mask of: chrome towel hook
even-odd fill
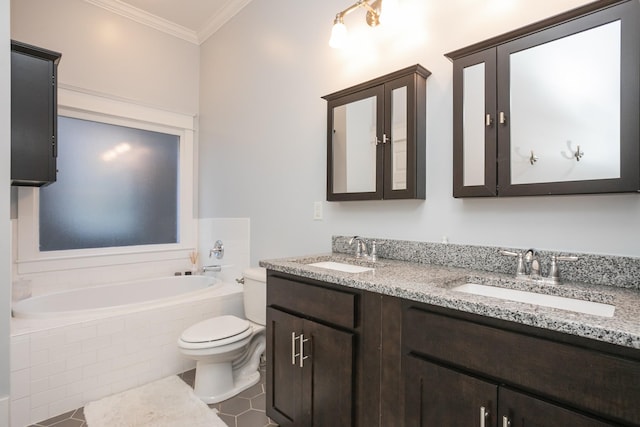
[[[580,145],[577,145],[577,149],[574,154],[574,156],[578,162],[579,162],[582,157],[584,156],[584,151],[583,153],[580,149]]]

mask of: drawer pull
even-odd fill
[[[310,340],[308,338],[306,339],[304,338],[304,334],[301,334],[298,338],[300,342],[300,350],[299,354],[300,358],[300,362],[299,367],[302,368],[304,367],[304,360],[308,359],[309,358],[308,354],[306,357],[304,354],[304,343],[305,343]]]
[[[485,427],[485,422],[489,415],[489,413],[484,406],[481,406],[480,409],[480,427]]]
[[[297,354],[295,352],[295,343],[297,338],[295,336],[295,332],[292,332],[291,335],[291,364],[294,365],[296,364],[296,358]]]
[[[507,416],[503,416],[502,427],[510,427],[511,425],[511,423],[508,417]]]

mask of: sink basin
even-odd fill
[[[310,266],[323,268],[338,271],[350,273],[358,273],[375,270],[372,268],[349,264],[330,261],[323,262],[319,262],[308,264]]]
[[[594,302],[571,298],[511,289],[478,284],[471,283],[467,283],[453,288],[453,290],[477,295],[486,296],[530,304],[561,309],[571,311],[605,317],[614,317],[615,306],[607,304]]]

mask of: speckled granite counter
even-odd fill
[[[260,261],[260,265],[272,270],[364,290],[519,323],[633,348],[640,349],[640,290],[619,287],[577,283],[564,283],[560,285],[534,283],[529,281],[517,280],[512,275],[482,271],[472,269],[385,259],[378,260],[375,264],[357,260],[352,256],[338,253]],[[452,288],[468,282],[483,284],[491,281],[492,285],[532,291],[543,289],[544,293],[610,304],[616,307],[614,316],[610,318],[469,294],[452,290]],[[327,260],[375,267],[373,271],[358,273],[347,273],[306,265],[312,263]]]

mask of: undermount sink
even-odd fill
[[[310,266],[323,268],[338,271],[350,273],[358,273],[375,270],[373,268],[343,263],[336,262],[332,261],[325,261],[323,262],[319,262],[308,264]]]
[[[496,298],[554,308],[605,317],[613,317],[615,309],[613,305],[583,300],[518,290],[478,284],[471,283],[467,283],[456,287],[452,290],[473,294],[492,297]]]

